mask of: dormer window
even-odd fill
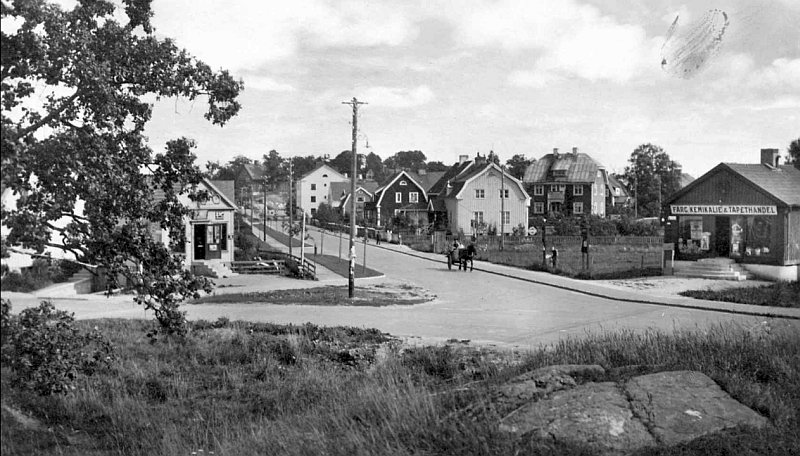
[[[407,181],[403,180],[401,180],[399,184],[401,186],[405,186],[407,185]]]

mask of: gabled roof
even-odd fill
[[[774,199],[788,206],[800,207],[800,170],[790,165],[785,165],[774,167],[761,164],[720,163],[720,164],[674,194],[669,198],[668,203],[676,200],[687,193],[718,172],[723,171],[731,172],[738,175],[769,195]]]
[[[620,197],[621,196],[629,196],[629,193],[626,187],[619,182],[613,175],[607,173],[608,179],[608,185],[613,189],[620,189],[621,193]],[[612,192],[612,196],[615,196]]]
[[[242,169],[247,173],[248,177],[252,180],[261,180],[264,176],[264,170],[262,166],[258,164],[243,164]]]
[[[215,193],[219,195],[222,201],[234,209],[238,208],[234,202],[233,193],[234,181],[213,181],[203,178],[200,185],[204,185],[209,189],[211,193]],[[153,198],[155,204],[161,201],[165,198],[165,192],[160,188],[154,188]],[[180,191],[180,186],[176,184],[172,187],[176,191]],[[218,187],[217,184],[220,184],[222,188]]]
[[[448,181],[451,181],[470,168],[474,163],[471,159],[463,162],[455,164],[448,169],[428,191],[431,194],[439,195],[446,191]]]
[[[327,163],[323,162],[318,162],[314,168],[308,172],[303,175],[299,180],[305,179],[309,176],[322,168],[327,168],[331,172],[335,174],[338,178],[342,179],[346,179],[345,176],[338,172],[337,170]]]
[[[447,197],[460,198],[463,190],[470,182],[479,176],[484,174],[491,170],[495,170],[504,175],[509,185],[517,185],[522,192],[526,199],[530,197],[525,190],[522,182],[515,178],[506,171],[502,170],[500,166],[493,162],[486,163],[474,166],[451,181],[452,189],[447,195],[440,195],[440,197]]]
[[[396,173],[388,178],[382,186],[375,191],[376,199],[378,205],[380,205],[384,194],[384,190],[390,187],[402,176],[404,176],[411,181],[422,191],[423,196],[424,200],[428,199],[426,190],[422,185],[413,178],[409,172],[404,170]]]
[[[231,180],[210,180],[210,183],[214,185],[219,191],[223,195],[230,201],[235,201],[235,181]]]
[[[598,169],[603,167],[587,154],[583,153],[571,153],[570,152],[557,154],[549,153],[527,167],[523,180],[524,183],[547,182],[590,183],[595,181]],[[564,171],[564,176],[554,177],[552,171]]]
[[[433,171],[431,172],[426,172],[425,174],[421,174],[413,172],[409,172],[409,175],[414,179],[424,188],[426,192],[429,192],[431,188],[435,185],[446,172],[444,171]]]

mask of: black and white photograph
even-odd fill
[[[1,175],[0,452],[5,455],[299,455],[661,455],[800,455],[800,108],[800,0],[299,0],[0,0]]]

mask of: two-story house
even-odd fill
[[[607,210],[611,208],[629,207],[632,203],[631,195],[627,188],[618,181],[612,174],[608,173],[607,175],[606,188],[606,200],[605,202]]]
[[[300,208],[307,214],[313,217],[321,204],[326,204],[333,205],[332,197],[330,189],[331,184],[335,182],[349,182],[348,177],[340,173],[326,163],[320,162],[314,168],[299,179],[296,185],[296,204]]]
[[[592,214],[602,216],[606,215],[606,170],[586,153],[581,153],[574,146],[571,153],[559,153],[557,148],[553,148],[553,153],[545,155],[527,168],[523,180],[526,188],[531,196],[531,215],[544,215],[551,212],[572,215]]]
[[[442,217],[448,230],[454,233],[461,231],[472,234],[485,234],[491,230],[499,234],[512,234],[515,228],[522,226],[527,233],[530,198],[521,182],[512,176],[500,166],[484,157],[478,157],[473,161],[462,159],[448,171],[432,189],[437,192],[429,207],[435,218]],[[439,215],[442,211],[446,211],[446,216]]]
[[[366,222],[374,226],[386,226],[394,215],[404,214],[408,216],[416,226],[428,225],[428,197],[424,186],[417,181],[409,171],[399,171],[388,178],[382,186],[374,192],[374,201],[365,203]]]

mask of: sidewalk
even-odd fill
[[[703,300],[686,297],[669,297],[623,290],[585,280],[579,280],[539,271],[531,271],[518,268],[481,261],[475,261],[474,270],[517,279],[537,284],[549,286],[593,296],[627,302],[650,304],[704,310],[763,317],[774,317],[794,319],[800,319],[800,308],[791,308],[760,306],[716,301]],[[446,263],[441,253],[421,252],[402,245],[383,242],[379,245],[371,244],[371,246],[440,263]]]

